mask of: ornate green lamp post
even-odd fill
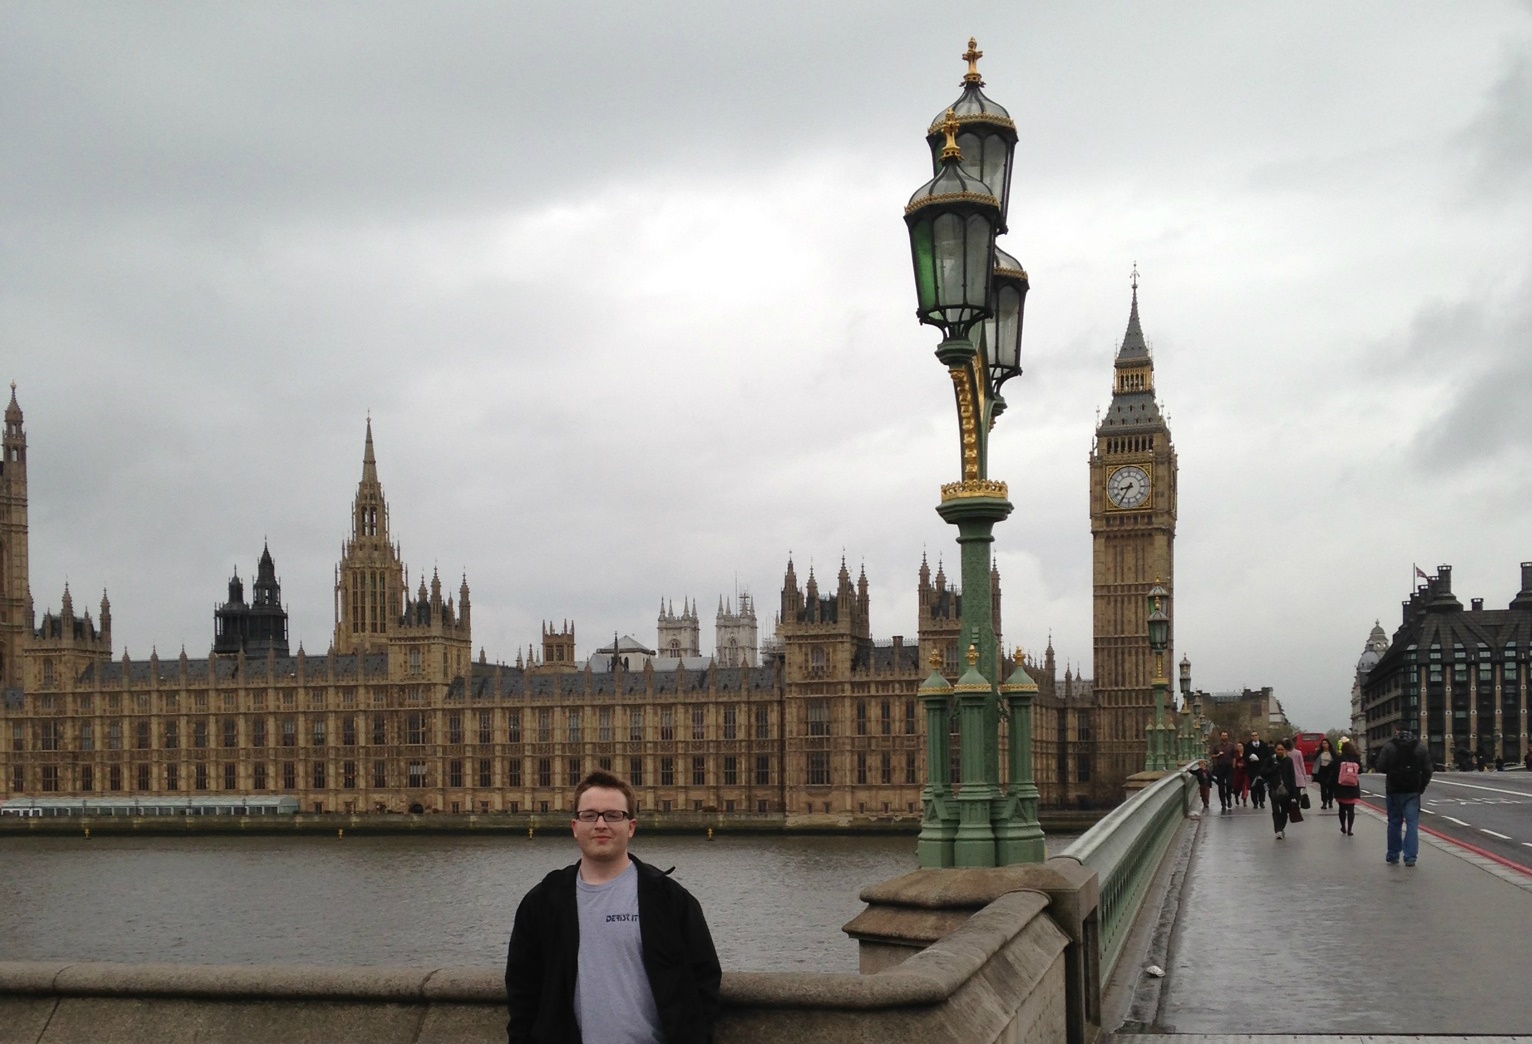
[[[1182,744],[1178,763],[1183,764],[1203,755],[1197,748],[1200,735],[1196,734],[1191,687],[1191,666],[1188,657],[1184,654],[1179,666],[1179,684],[1181,701],[1180,712],[1181,716],[1180,729]]]
[[[1153,683],[1154,719],[1149,729],[1146,757],[1146,771],[1167,771],[1172,767],[1164,717],[1166,693],[1168,682],[1164,670],[1164,652],[1168,644],[1169,618],[1164,611],[1164,600],[1169,594],[1157,581],[1148,594],[1148,639],[1155,656],[1155,673]]]
[[[976,64],[981,54],[970,39],[962,96],[929,128],[935,176],[911,196],[904,215],[910,238],[920,322],[938,327],[944,336],[935,353],[953,382],[959,423],[961,480],[943,485],[938,513],[958,529],[962,582],[962,631],[968,650],[968,668],[952,689],[949,711],[958,715],[960,780],[945,780],[945,750],[929,738],[935,725],[937,689],[930,683],[921,690],[928,709],[928,796],[919,847],[922,866],[982,867],[1023,858],[1035,848],[1041,859],[1041,833],[1035,822],[1035,787],[1029,801],[1016,776],[1001,786],[998,737],[1001,709],[996,684],[1000,667],[992,608],[990,545],[994,526],[1012,511],[1005,484],[988,478],[988,431],[1006,406],[1000,394],[1004,382],[1020,373],[1020,343],[1028,276],[1016,260],[996,248],[996,237],[1005,227],[1015,129],[1006,111],[985,97]],[[1002,855],[997,836],[1008,838]],[[945,743],[946,727],[935,730]]]

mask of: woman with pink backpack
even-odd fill
[[[1335,769],[1333,794],[1338,810],[1341,832],[1347,836],[1352,836],[1356,805],[1360,797],[1360,783],[1359,778],[1361,767],[1360,759],[1352,742],[1348,740],[1343,742]]]

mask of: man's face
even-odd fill
[[[1258,743],[1260,739],[1258,731],[1252,731],[1250,734],[1250,741],[1254,743]]]
[[[1220,733],[1220,742],[1226,745],[1229,741],[1229,735],[1226,731]]]
[[[583,858],[595,863],[619,863],[626,857],[628,844],[636,829],[636,822],[630,818],[619,822],[609,823],[598,817],[594,823],[586,823],[574,818],[572,828]],[[582,794],[576,812],[591,811],[628,811],[625,798],[621,790],[601,787],[591,787]]]

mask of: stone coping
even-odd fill
[[[498,968],[439,968],[129,964],[47,962],[0,962],[0,995],[198,998],[208,1000],[273,1000],[298,1001],[503,1005],[503,971]],[[724,973],[721,997],[725,1008],[855,1009],[866,1010],[937,1005],[949,999],[1047,908],[1049,897],[1036,891],[1005,893],[976,913],[949,936],[891,969],[872,975],[752,972]]]

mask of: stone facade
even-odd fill
[[[1175,685],[1170,675],[1174,641],[1174,541],[1177,512],[1177,456],[1155,396],[1153,362],[1139,322],[1136,271],[1128,326],[1115,361],[1115,376],[1111,404],[1097,428],[1089,460],[1090,519],[1093,544],[1093,610],[1094,698],[1099,712],[1094,740],[1096,772],[1091,784],[1102,801],[1145,765],[1146,728],[1153,724],[1153,682],[1159,670],[1167,680],[1166,711],[1169,718]],[[1169,592],[1164,609],[1171,618],[1171,641],[1158,664],[1148,642],[1147,595],[1156,582]]]
[[[786,567],[774,640],[756,649],[754,601],[744,594],[720,610],[718,634],[734,637],[730,662],[657,652],[576,661],[574,623],[544,624],[540,641],[509,665],[472,655],[470,591],[465,575],[454,598],[434,573],[410,591],[409,575],[392,534],[368,421],[361,473],[335,578],[335,625],[330,649],[320,656],[287,649],[287,621],[270,548],[263,548],[249,605],[237,576],[216,615],[213,649],[206,657],[112,658],[110,603],[103,593],[98,621],[77,613],[70,593],[33,628],[26,559],[25,437],[13,393],[0,489],[5,515],[4,599],[7,683],[0,709],[0,797],[86,798],[292,796],[303,811],[557,813],[568,808],[575,782],[598,766],[630,778],[648,810],[782,816],[787,821],[919,820],[924,765],[923,722],[916,695],[935,653],[951,680],[958,676],[961,597],[941,568],[920,564],[916,638],[876,641],[870,633],[868,583],[841,565],[833,591],[822,595],[812,569],[801,587],[792,561]],[[1092,804],[1094,706],[1089,683],[1067,671],[1059,683],[1051,644],[1041,660],[1027,661],[1039,687],[1034,726],[1036,779],[1045,807]],[[662,609],[659,635],[695,643],[696,605],[684,602],[682,615]],[[1001,585],[992,574],[994,620],[999,633]]]

